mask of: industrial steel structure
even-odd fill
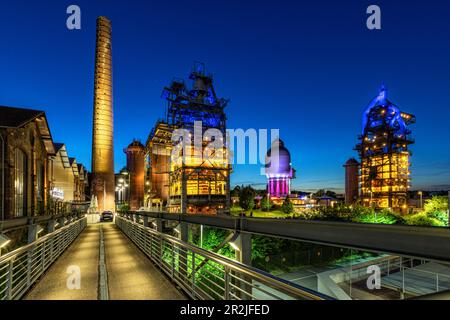
[[[170,86],[164,89],[163,96],[168,102],[166,121],[159,121],[151,132],[147,141],[146,170],[147,203],[167,206],[169,212],[200,213],[214,214],[227,211],[230,206],[230,174],[231,168],[228,151],[225,144],[226,130],[226,117],[224,109],[229,101],[217,97],[213,85],[213,77],[205,72],[204,65],[196,62],[189,78],[194,83],[191,89],[182,80],[174,79]]]
[[[363,205],[379,208],[390,208],[399,212],[406,212],[408,207],[407,203],[410,180],[409,162],[410,152],[407,148],[414,142],[410,136],[411,132],[407,126],[415,122],[415,116],[401,111],[398,107],[387,99],[387,90],[383,85],[378,96],[370,103],[363,115],[362,124],[363,131],[359,138],[361,142],[355,147],[360,156],[360,199]]]

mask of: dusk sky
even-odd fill
[[[304,190],[323,188],[341,190],[344,183],[343,163],[350,157],[357,157],[354,147],[361,130],[362,112],[384,82],[389,90],[389,99],[406,112],[416,115],[417,121],[411,128],[416,142],[412,147],[412,189],[448,189],[450,184],[450,2],[441,0],[423,1],[365,1],[357,0],[335,1],[316,0],[304,1],[137,1],[92,1],[16,0],[0,2],[0,105],[32,108],[46,111],[54,141],[66,143],[69,154],[90,169],[92,130],[94,60],[96,16],[104,15],[112,19],[113,43],[115,130],[115,165],[117,171],[126,164],[123,149],[135,138],[145,141],[156,119],[164,117],[166,104],[161,97],[162,89],[175,77],[187,78],[194,61],[204,62],[208,71],[214,75],[216,91],[219,96],[230,99],[227,110],[229,128],[280,129],[281,137],[291,152],[293,165],[298,172],[293,188]],[[264,183],[266,178],[260,175],[260,165],[242,165],[233,167],[232,184]],[[372,4],[380,5],[382,14],[382,30],[371,31],[366,28],[366,8]],[[67,30],[66,25],[66,8],[73,3],[81,7],[82,30]]]

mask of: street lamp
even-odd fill
[[[129,188],[128,190],[131,181],[130,178],[131,173],[127,171],[126,168],[123,168],[120,172],[120,176],[119,183],[121,184],[118,186],[122,188],[122,202],[125,202],[125,197],[129,202]]]
[[[420,196],[420,207],[422,210],[423,206],[423,193],[422,191],[418,191],[418,195]]]

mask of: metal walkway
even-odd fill
[[[43,277],[27,295],[25,299],[36,300],[94,300],[99,298],[99,256],[100,228],[103,228],[105,251],[106,268],[108,277],[108,282],[107,286],[109,299],[118,300],[132,300],[185,299],[184,295],[172,284],[170,280],[157,269],[143,253],[112,224],[97,224],[88,226],[75,241],[48,270]],[[67,269],[74,266],[79,267],[80,275],[80,289],[69,289],[67,282],[70,276]]]

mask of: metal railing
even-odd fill
[[[163,271],[193,299],[208,300],[287,300],[291,299],[312,300],[320,300],[331,299],[326,296],[276,277],[261,270],[247,266],[222,256],[189,244],[178,239],[117,215],[115,221],[116,225]]]
[[[431,286],[428,290],[433,290],[437,293],[443,290],[449,290],[450,286],[450,275],[431,271],[418,269],[413,267],[401,267],[402,281],[402,287],[401,289],[403,293],[408,293],[415,294],[415,291],[408,288],[409,287],[417,288],[419,286],[414,282],[418,280],[426,281],[429,280]],[[411,281],[411,285],[409,285],[408,281]],[[407,273],[405,277],[405,272]],[[410,278],[411,280],[407,279]]]
[[[75,239],[86,226],[86,218],[83,217],[55,231],[40,238],[34,242],[20,248],[0,257],[0,300],[13,300],[20,299]]]

